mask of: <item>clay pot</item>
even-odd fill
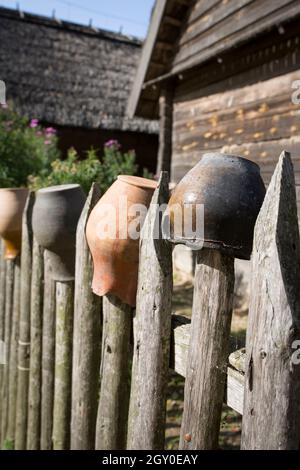
[[[36,198],[33,210],[33,215],[32,219],[33,231],[38,243],[49,252],[49,260],[51,267],[52,278],[58,281],[68,281],[74,279],[75,271],[75,256],[76,234],[77,225],[86,199],[84,192],[78,184],[68,184],[64,185],[56,186],[40,189],[36,194]]]
[[[139,251],[139,239],[132,239],[129,235],[129,225],[134,217],[130,212],[134,204],[141,204],[147,208],[149,207],[153,193],[158,183],[148,179],[132,176],[120,175],[99,201],[91,213],[87,225],[86,231],[87,241],[94,261],[94,273],[92,285],[93,292],[97,295],[102,296],[108,293],[114,294],[125,303],[135,307],[138,275]],[[107,226],[111,227],[111,233],[99,233],[99,228]],[[127,208],[124,204],[126,199],[127,197]]]
[[[231,256],[243,259],[249,259],[252,251],[254,225],[265,195],[265,188],[260,173],[259,167],[256,163],[241,157],[219,153],[206,153],[197,165],[190,170],[178,184],[172,194],[169,203],[170,240],[175,243],[182,243],[188,245],[217,249]],[[180,217],[179,213],[186,204],[192,208],[193,228],[195,228],[196,204],[204,204],[204,237],[198,237],[191,233],[185,233],[185,227],[174,224],[175,216]]]
[[[26,189],[12,189],[0,189],[0,235],[3,239],[4,243],[4,255],[5,259],[13,259],[17,257],[21,249],[22,225],[22,216],[26,201],[29,191]]]

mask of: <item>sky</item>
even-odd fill
[[[92,25],[101,28],[143,38],[146,36],[151,10],[155,0],[17,0],[0,0],[0,6],[16,9],[18,4],[22,11],[47,16],[52,16],[54,11],[57,18],[81,24],[88,25],[92,19]]]

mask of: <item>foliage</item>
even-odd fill
[[[137,175],[138,168],[134,151],[123,152],[117,140],[110,140],[105,144],[102,158],[99,158],[95,148],[88,151],[85,159],[80,159],[75,149],[70,149],[66,160],[60,160],[55,129],[49,127],[45,129],[40,126],[37,119],[29,120],[19,115],[10,107],[5,105],[0,108],[0,187],[20,187],[28,185],[32,189],[36,190],[42,187],[72,183],[80,184],[87,193],[94,181],[98,183],[102,192],[106,191],[120,174]],[[144,176],[151,177],[150,173],[144,170]]]
[[[5,440],[3,443],[2,451],[3,450],[14,450],[14,442],[9,440]]]
[[[19,187],[26,186],[28,175],[32,174],[35,175],[41,172],[49,170],[51,161],[59,156],[56,144],[55,130],[52,128],[42,129],[35,118],[30,121],[26,118],[19,115],[10,107],[3,105],[0,108],[0,187]]]
[[[137,173],[137,166],[135,162],[135,152],[131,151],[123,153],[119,144],[116,140],[111,140],[105,144],[103,157],[100,162],[97,153],[94,149],[89,150],[85,159],[81,161],[75,149],[70,149],[66,161],[56,160],[51,164],[52,170],[50,173],[46,173],[33,177],[29,178],[30,187],[35,190],[44,187],[61,184],[74,183],[80,184],[87,194],[93,182],[97,182],[103,194],[115,180],[119,174],[125,174],[132,175]]]

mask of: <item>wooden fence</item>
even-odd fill
[[[78,225],[75,281],[56,282],[51,279],[47,257],[32,235],[31,218],[34,196],[30,194],[24,214],[21,257],[13,261],[0,259],[0,340],[5,343],[5,353],[0,366],[0,429],[2,446],[23,449],[164,449],[165,436],[166,394],[170,367],[185,378],[184,408],[180,436],[180,449],[212,449],[217,447],[223,401],[242,415],[242,449],[297,449],[300,441],[300,370],[298,349],[300,336],[300,247],[293,168],[289,154],[283,153],[279,160],[256,224],[252,260],[251,298],[247,331],[246,350],[230,351],[230,332],[234,278],[233,259],[213,250],[200,250],[197,255],[192,320],[172,314],[172,249],[168,241],[151,237],[158,214],[156,204],[151,205],[141,234],[139,278],[136,311],[111,296],[97,298],[91,291],[92,263],[85,237],[86,219],[101,195],[95,184],[91,190]],[[168,202],[168,176],[163,172],[152,202],[161,204]]]

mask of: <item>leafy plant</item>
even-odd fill
[[[30,121],[26,118],[19,115],[10,107],[3,104],[0,108],[0,187],[19,187],[26,186],[28,175],[32,174],[35,175],[50,169],[50,163],[59,156],[56,144],[57,142],[54,128],[42,129],[36,119]]]
[[[78,159],[78,155],[75,149],[71,148],[68,153],[67,159],[62,161],[63,160],[57,159],[51,163],[51,168],[50,172],[43,172],[37,176],[30,176],[28,180],[30,188],[36,190],[43,187],[72,183],[73,184],[77,183],[81,185],[83,189],[87,192],[91,186],[91,182],[96,181],[100,172],[101,164],[93,150],[88,152],[87,158],[81,161]]]
[[[37,176],[31,176],[29,179],[29,186],[35,190],[44,187],[61,184],[74,183],[80,184],[87,194],[93,182],[97,182],[104,193],[115,180],[119,174],[126,174],[131,175],[136,174],[138,168],[135,162],[135,152],[131,151],[123,153],[119,144],[116,140],[111,140],[105,144],[103,157],[101,161],[98,157],[95,149],[89,150],[85,159],[80,160],[78,155],[75,149],[70,149],[66,161],[56,160],[51,164],[51,171],[48,173],[43,173]]]

